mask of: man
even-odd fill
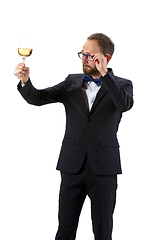
[[[114,75],[112,69],[107,69],[107,64],[110,61],[114,51],[114,45],[110,38],[103,34],[97,33],[90,36],[85,43],[81,52],[77,54],[82,60],[84,74],[71,74],[62,82],[52,87],[38,91],[32,84],[29,78],[29,68],[21,63],[15,68],[14,73],[21,81],[18,85],[18,90],[26,101],[31,104],[39,106],[50,103],[60,102],[64,104],[66,111],[66,129],[57,166],[57,169],[61,171],[61,183],[59,199],[59,227],[55,240],[74,240],[76,236],[76,232],[80,213],[87,194],[91,201],[91,213],[95,240],[111,240],[113,221],[113,214],[115,206],[117,185],[117,174],[121,174],[121,169],[118,140],[116,135],[123,112],[129,110],[133,105],[133,89],[131,81],[118,77]]]

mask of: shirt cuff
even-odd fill
[[[21,82],[21,86],[24,87],[26,84],[27,83],[23,84]]]

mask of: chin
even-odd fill
[[[91,75],[91,70],[89,69],[90,70],[86,69],[83,68],[83,72],[88,75]]]
[[[97,71],[99,70],[92,68],[84,68],[83,66],[83,72],[88,75],[94,75],[99,72]]]

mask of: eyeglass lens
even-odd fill
[[[80,59],[83,59],[83,57],[87,57],[85,58],[89,61],[92,61],[94,56],[93,56],[86,54],[85,54],[81,52],[79,52],[78,55]]]

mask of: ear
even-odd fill
[[[106,59],[107,57],[107,64],[108,64],[112,57],[110,54],[107,54]]]

